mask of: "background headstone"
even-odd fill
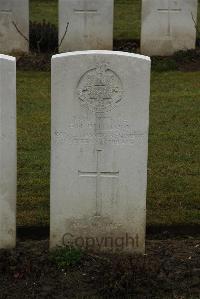
[[[16,63],[15,58],[8,56],[0,55],[0,248],[10,248],[15,246],[16,238],[16,164]]]
[[[79,50],[111,50],[113,45],[113,21],[114,1],[112,0],[59,0],[59,44],[63,41],[59,48],[59,52],[63,52]],[[69,23],[68,28],[65,37],[64,36],[66,29],[68,21]]]
[[[71,244],[99,250],[118,250],[134,252],[144,252],[145,240],[147,165],[149,110],[150,73],[150,61],[148,57],[120,52],[104,51],[83,51],[52,56],[52,132],[51,165],[51,246]]]
[[[197,24],[197,7],[198,3],[197,0],[142,0],[142,19],[141,42],[141,53],[152,56],[153,55],[161,55],[159,56],[171,55],[175,52],[180,50],[184,50],[191,49],[195,48],[196,38],[196,29],[195,24]]]
[[[29,0],[0,0],[0,53],[23,52],[29,52],[29,42],[25,39],[29,39]]]

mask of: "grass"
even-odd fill
[[[178,224],[181,223],[196,223],[200,220],[199,201],[200,187],[199,180],[200,170],[199,166],[200,158],[199,156],[200,148],[199,120],[200,72],[193,73],[167,72],[165,73],[154,73],[152,79],[150,131],[149,156],[148,206],[148,223]]]
[[[19,224],[43,224],[48,222],[49,218],[49,178],[50,142],[50,73],[30,72],[20,72],[18,75],[17,85],[18,95],[18,198],[19,220]]]
[[[55,263],[58,268],[62,270],[66,270],[68,267],[78,265],[76,264],[80,264],[82,258],[84,253],[80,249],[71,247],[64,247],[60,248],[57,248],[50,252],[50,256],[49,257],[51,261]]]
[[[141,1],[139,0],[119,0],[115,1],[114,23],[114,38],[117,39],[140,39],[140,33],[141,29],[140,26],[141,20],[140,22],[141,16]]]
[[[58,1],[52,0],[30,0],[30,17],[31,21],[35,21],[39,22],[43,20],[44,19],[47,21],[56,25],[58,24]]]
[[[183,73],[175,71],[171,72],[153,72],[151,86],[150,125],[148,178],[147,215],[147,224],[192,224],[199,223],[200,217],[199,202],[200,186],[199,182],[200,148],[199,120],[200,110],[199,104],[200,90],[200,72]],[[18,225],[44,225],[49,223],[49,180],[50,158],[50,72],[24,72],[20,71],[17,75],[18,99]]]
[[[115,0],[115,11],[114,34],[114,38],[119,39],[140,39],[141,10],[141,0]],[[31,20],[36,21],[40,21],[44,19],[54,24],[58,24],[58,7],[57,0],[31,0],[30,3]],[[200,39],[200,0],[199,0],[198,19],[199,20],[198,25],[199,37]]]

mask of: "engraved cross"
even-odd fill
[[[108,100],[112,98],[110,93],[106,85],[102,83],[103,84],[99,84],[93,85],[95,86],[91,88],[90,93],[90,99],[96,99],[100,101],[101,100]]]
[[[178,7],[172,8],[171,5],[171,0],[168,0],[168,4],[167,8],[163,8],[157,9],[158,12],[163,13],[167,13],[168,17],[167,35],[168,36],[172,35],[171,34],[171,13],[179,13],[183,10],[180,8],[176,8]]]
[[[84,33],[85,31],[84,37],[87,38],[88,38],[88,33],[87,35],[88,29],[88,16],[90,16],[94,15],[98,13],[98,10],[96,9],[91,9],[84,7],[86,8],[80,9],[74,9],[74,13],[77,14],[82,15],[84,18]]]
[[[102,150],[97,150],[97,156],[96,171],[92,172],[84,171],[78,171],[79,176],[82,177],[95,178],[96,180],[96,212],[95,216],[101,216],[102,208],[102,203],[101,186],[101,178],[113,178],[111,179],[118,178],[119,176],[119,171],[116,172],[112,171],[108,172],[104,171],[101,171],[100,165],[101,155],[100,157],[101,153]]]

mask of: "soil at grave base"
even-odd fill
[[[173,63],[173,67],[177,70],[182,71],[200,71],[200,49],[199,47],[195,50],[191,50],[183,52],[178,55],[167,57],[152,57],[153,64],[153,68],[157,64],[162,65],[166,65],[166,63],[169,63],[169,69],[171,64],[170,63]],[[54,53],[29,53],[31,54],[26,54],[22,56],[17,56],[17,66],[19,70],[27,70],[46,71],[50,71],[51,67],[51,58]],[[114,40],[114,46],[113,51],[121,51],[135,53],[139,53],[139,48],[140,40]],[[198,41],[198,42],[200,46],[200,41]]]
[[[34,241],[18,242],[16,250],[0,250],[0,298],[41,298],[131,298],[175,298],[180,299],[199,298],[200,290],[200,240],[196,240],[192,238],[188,238],[183,240],[147,240],[146,255],[142,256],[129,256],[101,254],[84,254],[78,265],[60,271],[55,264],[49,259],[48,246],[48,241]]]

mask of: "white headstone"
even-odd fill
[[[144,252],[145,236],[146,201],[149,106],[150,74],[150,61],[148,57],[120,52],[104,51],[83,51],[52,56],[52,132],[51,177],[51,247],[58,245],[65,245],[69,242],[75,246],[91,247],[96,250],[118,250],[134,252]]]
[[[196,29],[195,24],[197,24],[197,0],[142,0],[142,20],[141,43],[141,53],[152,56],[157,55],[163,56],[172,55],[175,51],[191,49],[195,48],[196,38]]]
[[[15,58],[8,56],[0,55],[0,248],[10,248],[15,246],[16,238],[16,65]]]
[[[113,22],[114,0],[59,0],[59,45],[60,43],[59,51],[63,52],[79,50],[111,50],[113,45]],[[65,36],[65,34],[67,25],[68,24],[67,32]]]
[[[29,52],[29,42],[26,40],[29,39],[29,0],[0,0],[0,53],[23,52]]]

